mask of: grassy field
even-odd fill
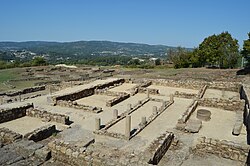
[[[16,79],[21,78],[21,74],[23,70],[24,69],[17,68],[13,68],[15,69],[8,69],[0,70],[0,92],[9,90],[12,88],[9,85],[11,84],[12,86],[12,83],[6,82],[12,79]]]
[[[4,70],[0,70],[0,83],[2,83],[11,79],[15,79],[20,78],[20,69],[8,69]]]

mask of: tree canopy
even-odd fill
[[[42,57],[36,57],[31,61],[33,62],[31,62],[33,66],[42,66],[47,64],[46,60]]]
[[[173,48],[168,49],[167,53],[169,61],[170,61],[174,64],[174,68],[185,68],[189,67],[190,62],[190,58],[191,54],[186,49],[181,47],[177,47],[176,49],[171,49]]]
[[[221,34],[215,35],[215,34],[205,38],[198,48],[196,48],[191,52],[183,48],[179,47],[176,49],[168,49],[167,53],[168,55],[168,59],[173,63],[175,68],[196,67],[204,67],[204,66],[224,68],[233,68],[237,66],[239,58],[240,58],[238,41],[232,37],[230,33],[226,32],[222,32]],[[244,53],[250,58],[249,51],[248,53],[247,48]],[[246,44],[246,48],[249,47],[250,43]]]
[[[244,39],[243,48],[241,52],[242,56],[246,59],[248,63],[247,66],[249,69],[250,65],[250,31],[248,34],[248,38],[249,39],[245,40]]]
[[[204,40],[195,51],[194,53],[194,57],[193,59],[196,65],[201,66],[207,65],[214,66],[222,68],[231,68],[236,67],[238,59],[239,59],[239,47],[238,42],[236,39],[232,38],[231,34],[227,32],[222,32],[221,34],[217,35],[213,35],[206,38]]]

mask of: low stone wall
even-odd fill
[[[130,97],[130,95],[126,93],[124,93],[106,102],[106,106],[109,107],[111,107],[125,100]]]
[[[45,139],[49,137],[54,133],[56,132],[56,128],[55,125],[53,125],[49,124],[49,125],[44,126],[33,131],[24,135],[24,139],[25,138],[29,140],[33,140],[35,142]]]
[[[21,100],[25,100],[35,98],[41,96],[41,94],[36,94],[38,95],[27,96],[29,97],[25,97]]]
[[[239,82],[224,82],[220,81],[208,82],[204,81],[186,80],[171,80],[160,79],[156,80],[152,80],[152,84],[157,85],[164,86],[181,88],[192,89],[200,89],[206,85],[210,88],[215,89],[228,91],[239,92],[241,85],[241,83]]]
[[[118,79],[117,79],[113,81],[102,84],[96,85],[96,89],[102,89],[110,87],[114,87],[120,85],[125,82],[125,80],[121,78],[120,78]]]
[[[211,98],[206,98],[202,99],[198,101],[199,105],[200,106],[209,107],[213,107],[222,109],[230,111],[242,111],[244,110],[245,102],[244,100],[229,100],[225,99]]]
[[[207,82],[199,81],[190,81],[184,80],[186,81],[176,80],[168,80],[162,79],[158,79],[156,80],[152,80],[152,84],[155,85],[163,86],[174,87],[180,88],[195,89],[201,89],[206,83]]]
[[[147,150],[153,154],[149,161],[147,162],[150,164],[157,165],[165,154],[169,148],[174,138],[174,135],[175,134],[166,132],[160,136],[155,140],[151,143]]]
[[[78,109],[80,109],[84,111],[95,113],[99,113],[103,111],[102,108],[98,107],[88,106],[89,105],[78,104],[77,102],[73,101],[74,102],[70,101],[59,100],[58,102],[57,100],[57,105],[65,107],[73,108]]]
[[[182,130],[185,130],[186,124],[186,123],[189,119],[193,112],[194,112],[198,105],[198,101],[194,100],[191,104],[187,109],[178,120],[177,124],[176,125],[176,129],[184,131]]]
[[[234,126],[232,132],[232,134],[237,136],[240,135],[243,125],[243,118],[244,120],[243,116],[243,112],[241,111],[237,111],[236,114],[236,118]]]
[[[56,140],[51,142],[48,145],[49,148],[52,152],[52,156],[53,158],[69,165],[90,165],[91,161],[91,157],[87,157],[87,156],[91,156],[91,153],[86,152],[87,147],[89,145],[95,141],[89,142],[87,146],[78,147],[70,143],[59,140]]]
[[[204,95],[206,91],[208,86],[206,85],[204,85],[199,91],[197,95],[197,97],[201,99]]]
[[[114,96],[118,96],[124,94],[124,92],[116,92],[104,89],[98,89],[96,90],[95,91],[96,96],[97,95],[101,95]]]
[[[89,88],[76,92],[72,94],[68,94],[60,96],[58,96],[55,98],[56,102],[56,104],[58,104],[57,101],[63,100],[64,101],[73,101],[77,100],[81,98],[87,97],[93,95],[95,90],[95,87],[90,87],[92,88]]]
[[[227,91],[240,92],[240,89],[242,85],[240,82],[224,82],[219,81],[215,82],[209,82],[208,84],[209,88],[214,89],[223,90]]]
[[[10,97],[17,96],[17,95],[21,95],[34,92],[45,90],[45,86],[35,86],[37,87],[32,87],[17,91],[11,92],[7,92],[6,95]]]
[[[142,93],[146,93],[144,92],[148,93],[147,91],[148,91],[147,89],[149,88],[146,88],[152,84],[152,81],[146,80],[148,81],[143,80],[143,81],[140,80],[139,82],[135,82],[139,84],[137,85],[132,88],[128,90],[132,96],[133,95],[134,95],[138,93],[138,92]],[[155,94],[157,93],[156,91],[158,90],[151,90],[149,93]]]
[[[198,101],[194,100],[188,108],[183,114],[179,120],[178,118],[178,123],[186,123],[190,117],[193,112],[194,112],[198,105]]]
[[[189,93],[182,92],[176,91],[175,90],[174,97],[185,98],[189,99],[193,99],[197,97],[197,94]]]
[[[79,99],[82,98],[93,95],[97,89],[103,89],[116,86],[117,85],[125,82],[125,80],[123,79],[114,79],[116,80],[112,81],[102,84],[99,84],[94,86],[74,92],[66,94],[60,95],[57,96],[57,95],[49,97],[48,100],[48,102],[54,105],[55,105],[58,103],[56,102],[61,100],[66,101],[74,101]]]
[[[246,85],[242,85],[244,86],[241,86],[240,91],[240,99],[244,99],[247,106],[248,105],[249,107],[249,94],[247,93],[247,89],[249,89]]]
[[[33,108],[33,104],[26,104],[28,105],[18,107],[16,108],[12,108],[8,109],[0,110],[0,123],[1,123],[13,120],[19,118],[26,116],[26,110],[30,108]]]
[[[44,121],[48,122],[50,121],[64,124],[69,125],[70,123],[69,116],[64,115],[55,113],[53,113],[45,111],[41,111],[37,109],[36,109],[31,108],[26,110],[26,115],[32,117],[40,118]]]
[[[138,93],[148,93],[152,95],[156,95],[159,94],[159,89],[147,88],[139,88],[138,91]]]
[[[213,154],[217,156],[222,157],[228,159],[234,160],[242,162],[246,162],[250,148],[248,145],[244,145],[236,143],[230,141],[213,139],[211,138],[202,137],[197,140],[197,144],[192,148],[193,153],[200,154],[204,154],[208,153]]]
[[[1,143],[5,144],[9,144],[17,141],[22,139],[22,135],[20,134],[10,130],[6,128],[0,128],[0,139]]]
[[[146,156],[144,152],[140,152],[134,151],[136,152],[120,149],[119,148],[108,145],[97,143],[95,143],[92,147],[92,143],[88,146],[84,146],[86,145],[80,147],[70,143],[62,141],[63,140],[56,140],[49,143],[48,146],[51,149],[52,153],[52,158],[57,161],[59,161],[65,164],[65,165],[78,166],[112,166],[125,166],[130,165],[137,166],[148,166],[147,160],[145,160],[150,158],[150,155]]]
[[[41,80],[50,79],[50,77],[31,77],[27,78],[14,79],[8,80],[11,82],[24,81],[32,81]]]
[[[240,93],[240,99],[246,100],[245,101],[245,105],[243,115],[244,119],[243,117],[243,122],[247,129],[247,132],[249,132],[250,128],[250,114],[249,101],[250,89],[249,91],[250,87],[249,86],[244,84],[241,88]],[[247,141],[249,145],[250,143],[250,137],[246,137],[248,138]]]

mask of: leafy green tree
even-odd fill
[[[197,48],[193,48],[195,49],[191,52],[190,59],[190,63],[191,67],[195,67],[194,68],[203,66],[204,61],[200,55],[199,57],[198,50]]]
[[[155,60],[155,64],[156,66],[161,65],[161,59],[158,58]]]
[[[46,60],[42,57],[36,57],[32,60],[31,64],[32,62],[32,66],[43,66],[47,64]]]
[[[204,40],[199,46],[194,55],[193,54],[196,64],[197,64],[201,66],[210,65],[216,66],[222,68],[231,68],[236,67],[239,57],[239,48],[238,41],[230,36],[232,35],[227,32],[222,32],[221,34],[217,35],[213,35],[206,38]],[[199,63],[196,62],[198,61]]]
[[[248,34],[248,38],[249,39],[245,40],[244,39],[243,48],[241,52],[241,54],[247,61],[248,62],[246,67],[249,68],[250,68],[250,31]]]
[[[174,68],[184,68],[189,67],[190,63],[190,61],[191,53],[186,50],[187,49],[180,47],[175,48],[177,49],[168,49],[167,54],[169,62],[170,61],[174,64]]]

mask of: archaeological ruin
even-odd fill
[[[249,104],[250,86],[241,79],[219,80],[185,79],[161,78],[157,79],[149,78],[139,78],[121,73],[105,74],[91,77],[91,72],[88,72],[88,76],[79,73],[79,77],[73,78],[68,75],[58,75],[58,77],[67,77],[67,81],[56,83],[43,76],[44,84],[15,91],[1,93],[0,118],[0,165],[107,165],[190,165],[194,160],[197,165],[207,160],[212,165],[219,160],[226,165],[244,165],[249,161],[250,139],[250,117]],[[51,72],[58,73],[56,69],[50,69]],[[28,73],[33,72],[27,69]],[[83,69],[87,71],[92,69]],[[92,73],[100,72],[99,70]],[[63,71],[67,69],[59,69]]]

